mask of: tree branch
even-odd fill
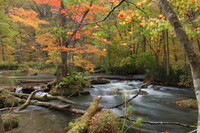
[[[126,2],[133,5],[138,9],[141,11],[148,17],[147,13],[142,9],[135,4],[129,1],[125,0],[125,2]]]
[[[192,125],[188,125],[183,123],[177,122],[159,122],[145,121],[140,122],[144,124],[155,125],[175,125],[179,126],[193,128],[197,126]],[[133,119],[123,116],[119,117],[122,118],[132,122],[137,122],[135,121],[137,120]]]
[[[117,8],[121,5],[123,5],[121,4],[127,0],[122,0],[122,1],[118,3],[120,4],[118,4],[111,9],[108,14],[101,19],[97,21],[88,23],[84,25],[95,24],[96,24],[106,20],[112,13],[113,12],[114,12],[116,8]]]
[[[143,84],[138,88],[139,90],[138,91],[134,96],[127,100],[119,104],[109,108],[108,106],[108,109],[113,108],[117,108],[124,105],[128,103],[139,95],[143,86],[145,86],[149,84],[149,82]]]

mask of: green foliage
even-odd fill
[[[144,69],[146,73],[150,76],[154,75],[154,74],[156,70],[156,64],[155,57],[148,53],[141,53],[138,55],[137,56],[135,63],[138,70],[140,69]]]
[[[129,105],[129,106],[125,108],[125,115],[127,116],[131,116],[129,115],[133,114],[133,105]]]
[[[33,63],[25,62],[27,63],[19,64],[18,66],[18,70],[16,71],[21,72],[36,71],[42,71],[40,70],[44,71],[42,72],[50,70],[51,71],[55,71],[56,67],[54,64],[50,63],[46,64],[48,63]]]
[[[142,123],[143,119],[139,117],[140,118],[136,118],[138,119],[133,123],[134,125],[139,127],[143,125],[142,124],[141,121]]]
[[[19,67],[17,63],[13,62],[0,62],[0,70],[15,70],[19,68],[17,67]]]
[[[81,88],[85,87],[86,83],[87,85],[88,79],[83,76],[79,73],[74,73],[72,74],[71,74],[68,76],[62,79],[62,81],[57,84],[56,87],[62,87],[67,88],[65,87],[70,87],[70,85],[76,85]]]

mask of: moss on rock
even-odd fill
[[[116,116],[110,111],[102,111],[94,115],[90,121],[88,131],[88,133],[117,133],[118,129],[118,120]]]
[[[83,77],[79,75],[70,75],[65,78],[63,78],[63,80],[55,85],[50,91],[50,94],[53,95],[71,96],[75,96],[79,94],[80,91],[83,91],[83,88],[88,87],[92,86],[91,85],[88,79]]]
[[[19,120],[17,115],[16,114],[12,114],[8,113],[9,114],[6,114],[2,117],[3,121],[4,129],[7,131],[12,129],[18,127]]]
[[[7,107],[11,107],[19,105],[18,104],[18,99],[17,99],[13,96],[5,91],[1,90],[0,91],[0,108]]]

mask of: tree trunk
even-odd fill
[[[142,52],[146,52],[146,38],[147,37],[143,36],[142,48]]]
[[[5,53],[4,46],[1,41],[0,44],[1,42],[1,47],[2,57],[2,61],[6,61],[5,57]]]
[[[171,7],[168,1],[166,0],[159,0],[159,2],[167,17],[170,23],[174,29],[177,37],[188,59],[190,64],[193,79],[194,87],[198,104],[199,111],[198,112],[198,122],[197,133],[200,133],[200,68],[199,70],[200,62],[200,57],[195,51],[192,43],[189,39],[189,38],[175,13]]]
[[[61,63],[57,68],[56,76],[57,82],[59,82],[65,77],[68,75],[68,51],[62,51],[62,48],[61,51]],[[65,28],[65,27],[67,23],[67,19],[65,15],[65,14],[62,13],[62,10],[66,8],[65,7],[63,1],[61,3],[61,8],[59,13],[60,15],[60,28],[61,26],[64,30]],[[70,39],[69,41],[65,35],[62,35],[62,36],[59,41],[61,47],[66,47],[66,49],[69,45]]]
[[[170,57],[169,44],[169,34],[167,29],[166,31],[166,46],[167,56],[167,60],[166,67],[167,75],[171,74],[170,73]]]

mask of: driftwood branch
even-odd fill
[[[158,122],[146,121],[142,121],[140,122],[144,124],[155,125],[175,125],[179,126],[193,128],[197,126],[192,125],[188,125],[183,123],[177,122]],[[123,116],[119,117],[122,118],[132,122],[137,122],[135,121],[137,120],[133,119]]]
[[[97,97],[96,96],[93,100],[92,104],[90,106],[86,111],[85,113],[76,124],[72,129],[67,132],[68,133],[80,133],[86,131],[86,128],[87,130],[89,120],[93,117],[95,113],[101,109],[98,105],[100,100],[101,100],[101,96]]]
[[[138,96],[139,95],[141,91],[143,86],[145,86],[149,84],[149,82],[148,82],[146,83],[145,83],[138,88],[139,89],[137,93],[132,97],[130,99],[126,100],[123,102],[119,104],[112,107],[108,107],[111,108],[117,108],[124,105],[128,103]]]

